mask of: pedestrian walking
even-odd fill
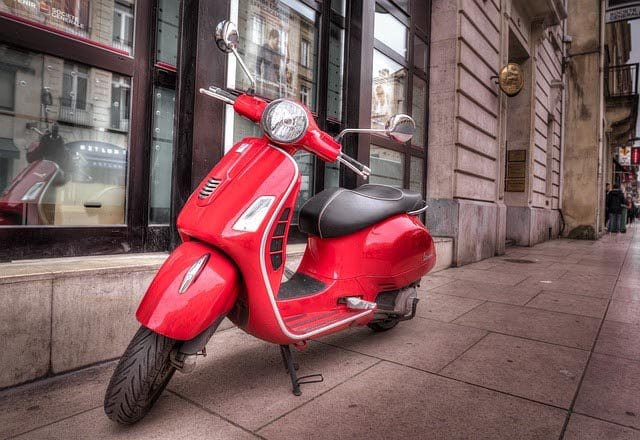
[[[614,184],[613,189],[608,194],[606,204],[609,208],[609,226],[608,231],[614,233],[621,232],[621,219],[623,210],[623,206],[626,211],[626,203],[624,193],[620,189],[620,184]]]
[[[635,205],[631,196],[627,196],[626,202],[627,210],[627,224],[632,224],[635,218],[636,213],[636,209]]]
[[[611,186],[610,183],[606,183],[605,190],[605,227],[608,228],[609,226],[609,194],[611,190]]]

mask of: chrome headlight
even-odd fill
[[[263,114],[261,121],[261,125],[268,138],[275,142],[286,144],[294,143],[302,138],[306,132],[309,123],[307,113],[303,106],[295,102],[284,99],[279,99],[268,104]]]

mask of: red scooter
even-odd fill
[[[261,138],[246,138],[235,145],[209,173],[188,200],[176,223],[183,243],[173,251],[149,287],[135,315],[142,325],[117,365],[106,392],[104,407],[109,418],[124,425],[136,422],[147,413],[177,369],[188,373],[194,366],[196,356],[206,354],[205,346],[224,317],[254,337],[280,345],[283,360],[292,382],[293,394],[300,395],[300,384],[322,381],[322,375],[298,377],[289,346],[304,348],[306,341],[353,327],[367,325],[375,331],[384,331],[415,316],[417,301],[416,286],[436,262],[433,239],[417,216],[426,209],[420,194],[383,185],[366,184],[354,190],[335,188],[324,190],[306,202],[299,214],[299,229],[308,234],[307,248],[297,271],[284,282],[286,241],[302,176],[292,155],[301,148],[328,162],[338,161],[365,178],[371,173],[368,167],[341,153],[341,144],[318,128],[310,111],[303,104],[283,98],[269,103],[253,95],[253,88],[238,97],[220,88],[200,89],[202,93],[232,105],[237,113],[261,125],[265,135]],[[246,74],[254,81],[237,52],[238,34],[234,24],[224,21],[217,26],[216,41],[221,50],[235,55]],[[409,116],[399,115],[391,119],[384,133],[401,142],[409,141],[416,126]],[[347,129],[338,138],[349,132],[373,132],[378,130]]]

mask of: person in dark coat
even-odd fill
[[[624,193],[620,189],[620,184],[614,184],[613,189],[608,193],[606,203],[609,210],[609,232],[617,233],[621,231],[621,219],[623,206],[627,207]]]
[[[277,92],[277,88],[281,81],[281,65],[283,61],[283,56],[280,51],[280,35],[279,31],[272,28],[268,35],[267,41],[259,49],[256,65],[256,73],[258,78],[265,82],[268,89],[272,89]]]

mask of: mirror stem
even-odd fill
[[[239,62],[242,69],[249,79],[251,84],[250,88],[247,90],[247,94],[251,96],[255,94],[256,82],[246,65],[237,51],[235,47],[232,47],[231,49],[237,61]]]
[[[352,133],[378,133],[387,134],[387,130],[385,129],[360,129],[348,128],[343,130],[337,135],[335,139],[337,142],[341,142],[341,141],[345,134]]]

